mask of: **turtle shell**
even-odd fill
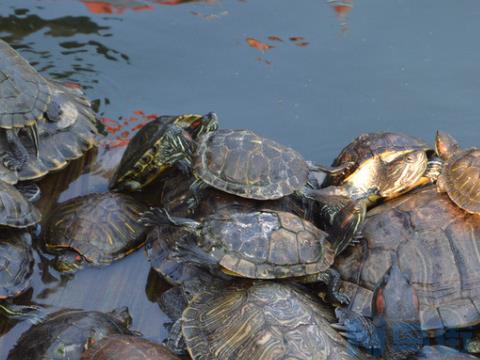
[[[37,150],[30,135],[30,131],[22,130],[19,134],[21,140],[29,154],[27,161],[17,173],[0,165],[0,179],[14,185],[18,181],[38,179],[51,171],[63,168],[69,161],[80,157],[95,144],[95,138],[97,134],[95,113],[81,90],[55,81],[45,79],[35,69],[4,41],[0,40],[0,128],[24,128],[30,126],[35,126],[39,139],[40,153],[37,157]],[[50,119],[46,116],[47,110],[56,109],[55,118]],[[4,152],[8,144],[3,138],[0,142],[0,152]]]
[[[178,360],[180,359],[164,346],[160,345],[137,336],[121,335],[113,335],[104,338],[82,354],[82,360],[115,360],[119,359],[140,360]]]
[[[480,323],[480,225],[480,217],[466,213],[451,202],[447,195],[438,193],[434,187],[429,187],[377,207],[370,211],[362,231],[366,246],[355,247],[337,259],[336,266],[345,281],[361,284],[360,291],[352,284],[342,289],[352,300],[352,309],[369,316],[372,292],[391,265],[392,254],[396,255],[401,270],[408,278],[416,291],[419,301],[421,326],[423,330],[431,330],[430,334],[454,328],[460,328]]]
[[[277,199],[299,190],[306,184],[308,175],[308,167],[302,156],[297,152],[276,142],[262,137],[249,130],[220,130],[201,136],[194,158],[193,168],[195,175],[202,179],[207,184],[220,190],[242,197],[261,200]]]
[[[204,291],[190,301],[182,316],[182,330],[189,353],[193,359],[220,359],[224,360],[237,359],[265,360],[272,359],[363,359],[329,324],[334,320],[331,309],[292,285],[269,282],[256,282],[252,284],[246,283],[215,290]]]
[[[37,224],[41,219],[41,215],[38,209],[25,199],[25,197],[12,185],[0,181],[0,225],[15,228],[24,228]]]
[[[24,232],[5,231],[5,229],[0,237],[0,299],[16,297],[26,291],[31,285],[31,279],[33,272],[34,260],[31,247],[29,245],[31,240],[29,234]]]
[[[435,346],[425,346],[418,355],[415,359],[422,360],[474,360],[479,358],[472,355],[467,354],[456,351],[456,350],[446,346],[437,345]]]
[[[458,206],[469,213],[480,214],[480,194],[478,190],[480,186],[480,149],[469,149],[454,155],[446,164],[441,176],[446,191],[451,200]]]
[[[334,258],[334,249],[327,239],[328,234],[317,228],[311,223],[293,214],[281,211],[267,210],[248,212],[236,212],[235,207],[232,211],[210,216],[202,223],[199,245],[212,255],[223,269],[238,276],[250,278],[267,279],[297,277],[319,273],[326,270],[332,265]]]
[[[362,134],[356,138],[344,148],[333,162],[332,166],[336,167],[349,162],[356,164],[347,171],[343,173],[343,176],[328,176],[325,180],[325,185],[341,185],[352,173],[356,172],[363,163],[376,156],[388,152],[397,152],[409,150],[432,150],[430,146],[420,139],[402,133],[382,132],[377,133],[368,133]]]
[[[180,115],[176,116],[161,116],[155,120],[151,121],[138,131],[129,143],[123,155],[119,165],[109,184],[111,189],[119,187],[124,183],[130,180],[135,180],[144,186],[154,180],[156,176],[166,170],[169,166],[163,163],[161,156],[162,143],[164,139],[164,135],[169,126],[173,124],[177,125],[180,129],[186,129],[191,127],[203,117],[200,115]]]
[[[145,238],[145,229],[138,221],[141,213],[147,210],[146,206],[127,195],[114,193],[106,193],[102,194],[92,194],[72,199],[58,206],[52,213],[48,219],[44,238],[46,250],[59,253],[65,249],[71,249],[82,255],[91,265],[106,265],[129,254],[143,245]]]
[[[39,324],[33,326],[23,334],[22,334],[14,348],[9,353],[8,359],[15,360],[22,360],[27,359],[32,360],[55,359],[80,359],[83,351],[102,339],[107,336],[116,334],[133,335],[128,328],[131,319],[126,308],[122,308],[109,313],[104,313],[96,311],[87,311],[67,309],[50,314]]]

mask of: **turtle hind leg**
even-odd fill
[[[30,202],[35,202],[40,199],[41,193],[41,191],[38,185],[34,183],[30,183],[28,182],[26,183],[20,183],[15,185],[15,186],[20,193]]]
[[[16,129],[6,129],[5,134],[9,149],[0,155],[0,159],[5,167],[13,171],[19,171],[27,161],[29,156],[27,150],[21,141],[19,137]]]
[[[165,346],[173,352],[178,355],[186,355],[186,346],[182,331],[182,321],[183,320],[179,319],[172,325],[167,338],[165,341]]]
[[[187,204],[189,209],[194,209],[198,207],[200,203],[204,193],[204,190],[209,187],[208,186],[203,180],[197,178],[190,186],[190,189],[191,195],[187,200]]]
[[[321,282],[325,284],[327,288],[327,296],[330,302],[343,305],[348,305],[350,302],[350,298],[339,290],[340,289],[341,277],[337,270],[331,268],[327,270],[314,275],[314,278],[307,276],[310,282],[314,281]]]

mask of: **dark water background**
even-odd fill
[[[108,178],[124,147],[118,146],[136,124],[149,119],[148,115],[217,111],[222,127],[249,128],[297,149],[307,158],[328,164],[342,147],[362,132],[383,130],[407,132],[431,141],[437,128],[449,131],[465,146],[478,145],[480,132],[480,50],[478,38],[480,31],[480,2],[472,0],[383,1],[332,3],[323,0],[224,0],[166,5],[159,1],[109,1],[120,6],[74,0],[2,0],[0,4],[0,37],[8,41],[44,74],[57,79],[74,81],[83,85],[89,98],[95,101],[110,133],[95,152],[42,182],[45,196],[40,205],[45,214],[57,202],[94,191],[105,191]],[[74,276],[62,276],[48,269],[46,258],[37,264],[33,289],[19,300],[67,307],[106,310],[125,305],[131,309],[135,328],[151,339],[159,341],[166,335],[162,324],[167,320],[154,301],[161,283],[154,280],[143,252],[139,252],[107,268],[82,270]],[[18,337],[30,324],[0,322],[0,359],[4,358]]]

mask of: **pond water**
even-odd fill
[[[39,205],[45,215],[57,202],[95,191],[106,191],[108,179],[122,152],[126,141],[140,124],[160,114],[217,112],[223,128],[248,128],[297,149],[307,158],[329,164],[341,148],[363,131],[403,131],[431,141],[437,128],[449,131],[465,146],[478,145],[480,110],[478,98],[480,53],[477,43],[480,30],[480,2],[472,0],[427,0],[419,2],[371,0],[367,2],[311,0],[241,0],[196,1],[112,0],[108,1],[76,0],[2,0],[0,4],[0,37],[9,42],[42,73],[56,79],[81,84],[103,118],[108,135],[101,140],[98,148],[60,173],[47,177],[41,185],[45,195]],[[133,327],[152,340],[161,341],[165,335],[163,325],[167,319],[154,301],[164,285],[151,273],[143,250],[105,269],[85,269],[72,276],[60,275],[48,267],[48,258],[38,255],[33,288],[17,301],[67,307],[106,310],[125,305],[129,307],[134,319]],[[20,334],[30,325],[3,321],[1,325],[0,358],[4,359]]]

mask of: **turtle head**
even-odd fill
[[[392,265],[379,283],[374,292],[372,300],[372,305],[373,321],[379,331],[379,335],[386,351],[385,358],[397,358],[390,355],[394,354],[404,354],[407,359],[407,355],[416,353],[422,345],[422,338],[420,329],[419,306],[419,301],[416,292],[411,283],[404,273],[400,270],[396,256],[392,260]]]
[[[64,254],[58,255],[55,259],[54,266],[57,271],[65,273],[71,273],[75,272],[79,270],[83,267],[85,260],[81,255],[73,251],[66,251]]]
[[[448,160],[456,153],[460,150],[460,147],[456,139],[455,139],[449,134],[443,131],[437,130],[435,141],[435,150],[438,156],[443,160]]]
[[[427,168],[428,158],[426,151],[422,149],[417,150],[413,150],[391,155],[382,159],[385,165],[384,182],[384,186],[381,187],[381,195],[384,197],[395,197],[418,186]]]
[[[191,123],[190,129],[192,133],[192,137],[195,139],[204,134],[210,132],[218,130],[218,117],[213,111],[207,114],[202,116],[197,116]]]
[[[128,307],[124,306],[123,307],[117,308],[110,312],[110,315],[123,324],[128,328],[132,323],[132,318],[129,312],[129,311]]]

